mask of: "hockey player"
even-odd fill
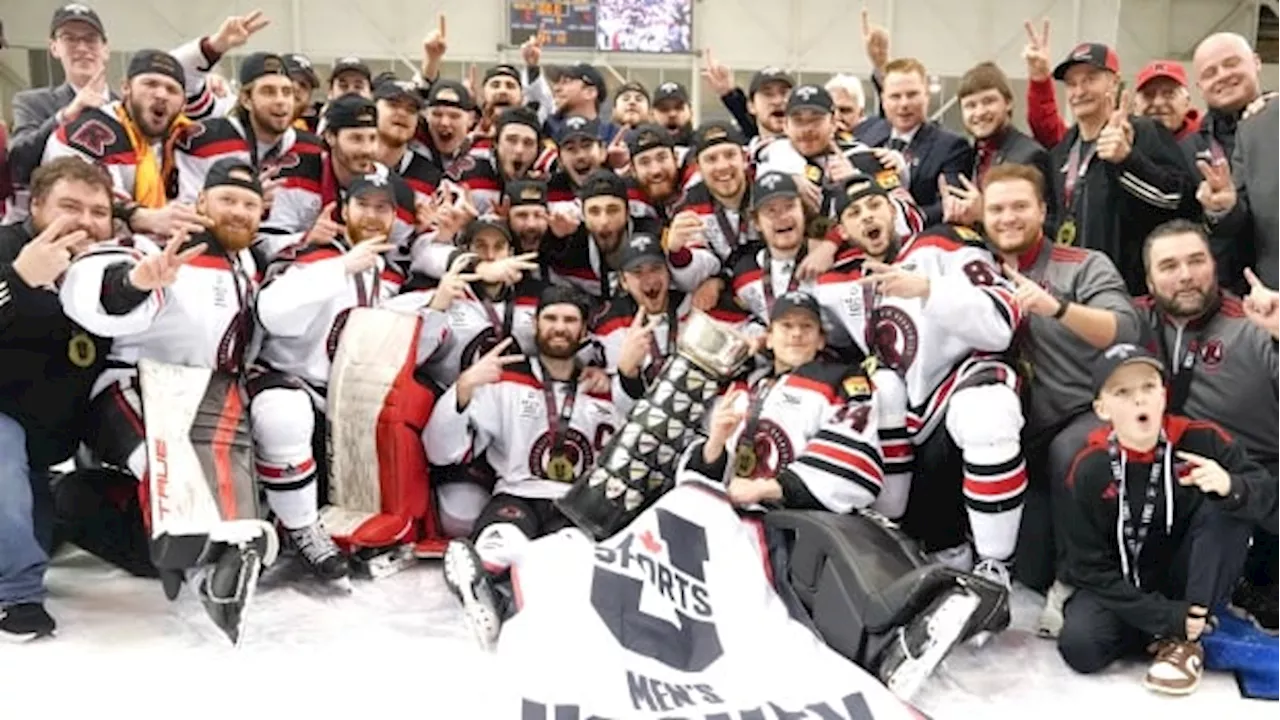
[[[471,148],[471,166],[461,174],[460,184],[469,191],[470,201],[479,215],[489,214],[498,208],[506,183],[526,178],[534,168],[541,154],[541,125],[535,112],[522,107],[507,109],[496,118],[493,143],[486,148]]]
[[[568,116],[559,124],[560,132],[554,137],[557,147],[557,158],[548,181],[548,197],[549,207],[553,212],[557,210],[577,211],[576,202],[578,193],[590,175],[604,167],[606,156],[605,144],[600,140],[601,132],[599,121],[579,116]]]
[[[663,222],[670,218],[682,198],[680,166],[672,137],[662,125],[644,124],[627,134],[627,147],[629,152],[634,186],[629,210],[635,216],[646,216],[651,213]]]
[[[976,233],[964,227],[940,225],[907,240],[896,253],[882,261],[867,259],[858,270],[822,283],[823,307],[873,364],[887,366],[901,377],[906,396],[907,424],[915,450],[916,474],[931,481],[912,484],[910,494],[897,492],[876,507],[893,519],[905,513],[904,528],[945,563],[964,570],[972,565],[972,550],[965,539],[964,506],[980,562],[975,571],[1009,584],[1006,564],[1014,552],[1027,478],[1019,439],[1024,420],[1017,390],[1017,374],[999,355],[1007,351],[1022,317],[1011,287],[1005,282],[993,257]],[[864,221],[844,224],[853,241],[886,254],[893,245],[879,239],[893,237],[894,214],[882,210],[868,213]],[[960,449],[964,482],[939,488],[950,467],[954,467],[953,448]],[[870,195],[885,193],[870,188],[866,197],[850,198],[871,206]]]
[[[412,149],[412,144],[423,104],[423,100],[417,89],[408,83],[386,79],[375,86],[373,92],[377,117],[377,150],[375,156],[377,161],[402,177],[414,193],[415,206],[432,201],[440,184],[442,173],[428,158]]]
[[[174,151],[178,203],[192,203],[203,187],[205,177],[212,165],[222,158],[233,157],[275,177],[277,181],[288,186],[296,176],[295,171],[307,163],[302,156],[311,156],[311,165],[318,166],[321,150],[319,138],[292,127],[293,82],[288,75],[288,66],[281,56],[268,53],[254,53],[245,58],[240,65],[240,86],[238,104],[225,117],[211,118],[183,127],[177,134]]]
[[[319,78],[310,59],[301,53],[292,53],[283,56],[294,87],[293,125],[296,129],[316,134],[323,102],[312,102],[313,93],[320,87]]]
[[[693,442],[681,460],[682,468],[724,484],[733,503],[745,506],[766,504],[795,509],[826,510],[842,514],[871,505],[883,485],[883,458],[877,437],[877,415],[867,377],[857,368],[817,359],[825,343],[821,311],[813,296],[797,290],[781,295],[771,308],[766,343],[772,354],[772,366],[762,374],[733,384],[719,400],[710,420],[707,439]]]
[[[628,212],[628,191],[624,180],[610,170],[597,170],[587,177],[579,193],[582,206],[583,221],[561,212],[553,212],[549,223],[551,234],[556,238],[547,250],[553,281],[565,282],[578,288],[596,300],[608,300],[618,291],[616,270],[619,254],[629,236],[635,232],[647,231],[657,235],[659,228],[656,221],[632,218]]]
[[[465,371],[437,404],[422,435],[428,456],[435,462],[457,463],[485,451],[498,476],[495,493],[480,515],[474,529],[475,547],[490,572],[501,573],[508,563],[508,553],[527,541],[569,526],[567,521],[551,503],[566,493],[574,480],[596,462],[596,455],[623,422],[630,403],[626,399],[588,393],[579,382],[580,368],[575,356],[585,336],[587,308],[580,293],[570,288],[552,286],[543,291],[538,303],[536,355],[504,355],[514,342],[506,339]]]
[[[616,370],[614,392],[637,400],[644,395],[668,358],[675,354],[680,325],[687,320],[693,308],[691,296],[672,289],[667,260],[657,236],[638,231],[628,239],[619,259],[620,287],[626,294],[620,293],[592,322],[592,340],[599,348],[601,363],[611,371]],[[722,303],[708,312],[713,318],[731,325],[739,325],[749,318],[726,294]]]
[[[668,131],[677,155],[677,160],[682,163],[691,143],[693,129],[691,124],[693,115],[687,89],[681,84],[674,82],[664,82],[655,89],[652,99],[652,109],[651,114],[654,122]]]
[[[138,478],[143,498],[149,495],[148,465],[137,364],[143,359],[237,375],[243,374],[252,328],[252,312],[260,265],[250,248],[263,208],[262,189],[254,167],[235,159],[223,159],[210,169],[196,209],[213,223],[208,231],[190,238],[177,233],[163,249],[143,237],[99,245],[72,262],[59,292],[66,314],[95,335],[113,338],[107,367],[91,389],[89,445],[100,459]],[[273,510],[285,516],[286,505],[269,496]],[[208,600],[207,576],[197,584],[198,591]],[[166,592],[176,593],[176,586],[166,586]]]
[[[289,249],[269,266],[255,311],[262,334],[262,349],[248,383],[253,428],[256,470],[289,538],[310,568],[325,580],[339,580],[349,575],[349,565],[320,523],[317,504],[317,466],[312,452],[317,412],[323,414],[331,361],[348,311],[353,307],[376,306],[397,293],[404,278],[382,255],[393,248],[387,239],[395,218],[396,185],[404,182],[393,174],[373,174],[356,177],[351,184],[343,210],[347,222],[344,235],[324,244],[302,244]]]
[[[460,83],[448,80],[437,80],[432,84],[427,100],[427,133],[418,135],[422,143],[421,151],[444,175],[458,182],[470,165],[468,136],[474,105],[470,92]]]

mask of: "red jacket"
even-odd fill
[[[1053,149],[1066,135],[1068,128],[1058,111],[1054,81],[1050,79],[1029,82],[1027,92],[1027,118],[1033,137],[1047,149]],[[1198,109],[1191,107],[1184,118],[1183,124],[1174,134],[1176,140],[1180,141],[1185,137],[1198,131],[1201,123],[1201,115]]]

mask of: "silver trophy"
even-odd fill
[[[674,485],[675,461],[700,432],[703,418],[715,397],[752,354],[752,342],[737,331],[694,309],[678,335],[676,355],[669,358],[651,385],[648,395],[635,404],[625,424],[601,451],[597,465],[578,479],[556,505],[567,518],[597,540],[605,539],[631,522],[645,508]]]

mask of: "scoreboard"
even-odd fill
[[[517,47],[532,36],[541,32],[544,39],[543,46],[547,48],[576,49],[594,49],[596,45],[596,3],[592,0],[509,0],[509,43]]]

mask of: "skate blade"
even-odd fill
[[[245,564],[235,598],[221,599],[206,596],[201,598],[206,612],[216,627],[223,632],[234,648],[239,648],[244,640],[248,609],[255,595],[262,568],[262,562],[256,552],[250,551],[241,557]]]
[[[980,599],[972,593],[959,591],[944,600],[928,619],[926,623],[930,641],[918,657],[912,657],[905,646],[901,649],[907,659],[894,671],[885,684],[897,697],[905,701],[910,701],[962,636],[970,619],[980,606]],[[905,644],[906,632],[904,627],[898,641]]]
[[[450,544],[444,556],[444,573],[447,586],[463,605],[464,620],[479,646],[486,652],[493,652],[500,631],[501,621],[491,603],[484,602],[475,589],[481,573],[485,572],[473,552],[465,544]]]

